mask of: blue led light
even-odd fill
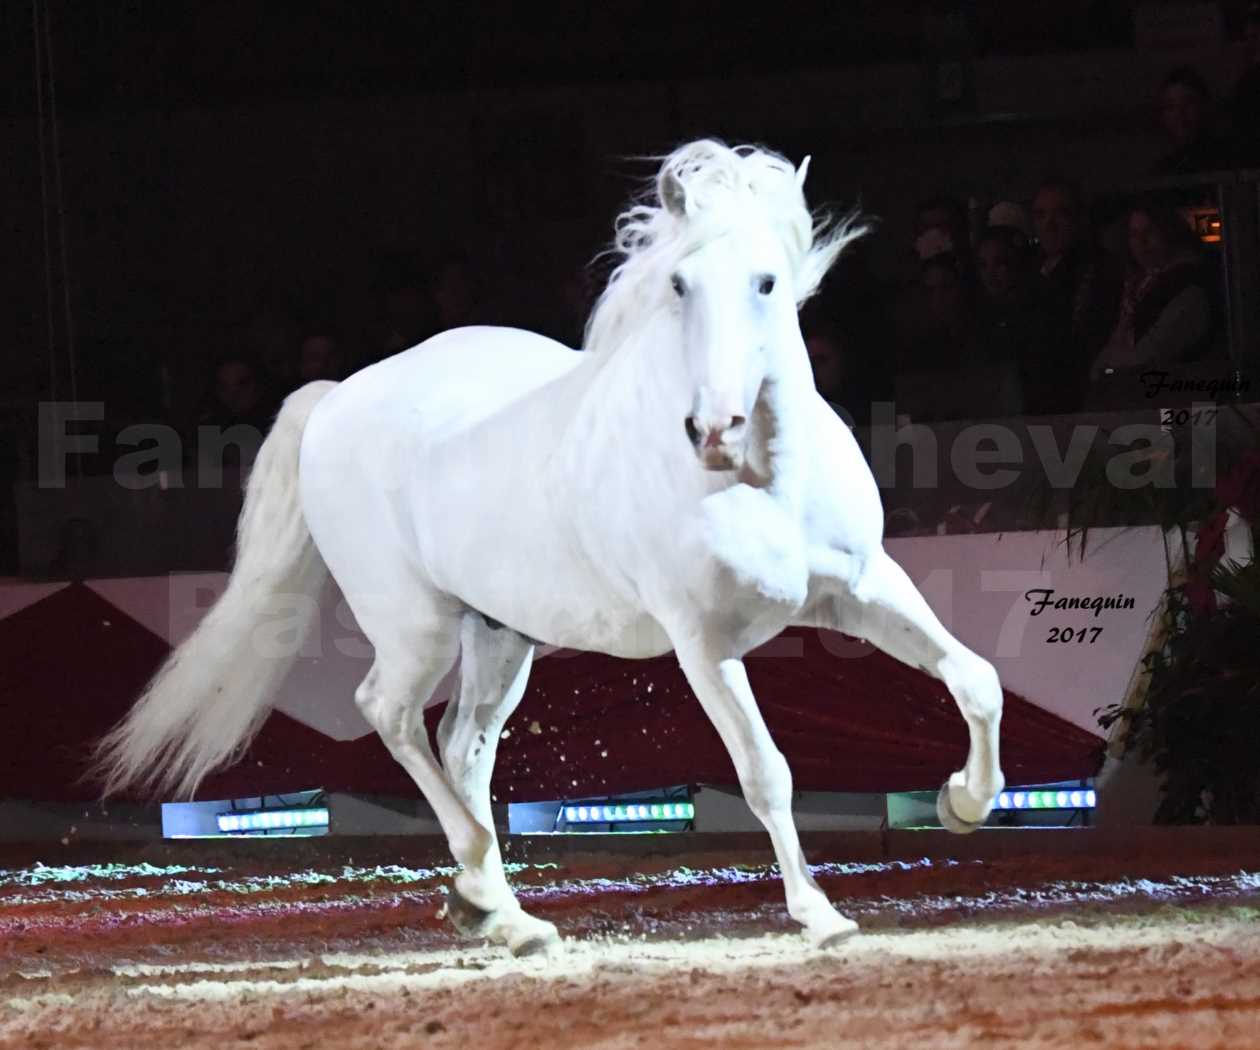
[[[329,823],[329,811],[325,808],[314,808],[217,814],[216,821],[219,831],[230,833],[304,827],[327,827]]]
[[[566,822],[572,824],[590,823],[615,824],[638,822],[694,820],[694,805],[689,802],[673,802],[651,801],[652,802],[581,806],[563,806],[562,813]]]
[[[994,802],[994,810],[1093,809],[1096,805],[1096,794],[1094,790],[1063,790],[1024,789],[1012,791],[1002,791]]]

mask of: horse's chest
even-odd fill
[[[760,607],[767,613],[778,609],[786,616],[803,606],[808,594],[809,571],[799,523],[773,498],[763,490],[740,484],[709,497],[702,504],[697,539],[711,566],[721,599],[753,611]]]

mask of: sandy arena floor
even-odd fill
[[[432,852],[390,865],[350,839],[308,855],[276,848],[233,852],[206,842],[111,864],[0,862],[0,1048],[400,1048],[841,1047],[1260,1047],[1260,849],[1179,848],[1135,857],[1080,855],[967,856],[847,863],[814,846],[819,882],[865,932],[831,953],[812,952],[785,916],[779,882],[764,853],[744,848],[642,856],[534,852],[512,874],[527,908],[556,922],[569,940],[550,958],[515,960],[501,949],[459,944],[438,916],[449,871]]]

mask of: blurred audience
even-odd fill
[[[976,361],[980,366],[1010,370],[1011,377],[1019,390],[1023,410],[1040,414],[1046,411],[1045,404],[1054,400],[1062,382],[1042,310],[1036,301],[1029,241],[1015,226],[991,226],[982,233],[976,244],[978,287],[976,323]]]
[[[809,356],[809,366],[814,375],[814,387],[828,404],[841,415],[848,416],[848,410],[843,406],[845,361],[844,356],[844,340],[837,325],[820,319],[803,331],[806,352]]]
[[[937,255],[951,254],[954,258],[958,272],[966,277],[970,273],[972,258],[970,232],[967,209],[957,198],[943,195],[923,200],[916,209],[914,228],[914,249],[921,264]]]
[[[224,428],[239,424],[251,425],[263,431],[269,427],[275,409],[267,401],[258,368],[246,357],[228,355],[220,358],[213,367],[211,384],[203,398],[197,414],[197,426],[209,425]]]
[[[245,359],[257,363],[254,373],[260,387],[260,396],[266,408],[275,409],[297,383],[293,349],[295,334],[295,324],[288,308],[283,304],[282,297],[273,289],[267,289],[260,296],[257,305],[246,323],[241,338],[242,353]]]
[[[1027,410],[1038,414],[1071,412],[1079,408],[1087,385],[1089,368],[1108,333],[1114,314],[1118,293],[1106,278],[1102,258],[1089,232],[1085,199],[1080,186],[1065,179],[1044,179],[1032,198],[1031,217],[1037,245],[1034,291],[1037,311],[1046,327],[1046,341],[1053,349],[1057,362],[1054,379],[1047,377],[1025,389],[1030,401]]]
[[[909,309],[900,315],[898,370],[938,370],[959,368],[971,360],[974,331],[974,294],[959,257],[951,251],[934,253],[921,262],[917,281],[912,291]]]
[[[1179,66],[1168,72],[1161,82],[1158,95],[1160,125],[1168,144],[1168,152],[1152,167],[1152,175],[1175,175],[1226,169],[1232,167],[1234,151],[1228,138],[1219,126],[1210,90],[1204,78],[1192,66]]]
[[[371,326],[369,363],[384,358],[422,342],[436,331],[436,313],[432,299],[413,259],[403,254],[392,254],[384,257],[378,264],[375,285],[379,300],[378,317]]]
[[[1127,215],[1128,271],[1117,321],[1110,338],[1091,367],[1091,401],[1096,404],[1132,400],[1137,372],[1203,358],[1211,349],[1216,325],[1211,276],[1203,265],[1198,240],[1186,221],[1175,211],[1159,203],[1147,201],[1134,206]]]
[[[345,360],[338,337],[329,328],[310,328],[299,344],[297,363],[298,380],[303,384],[317,380],[339,380],[345,377]]]
[[[1249,5],[1244,21],[1243,38],[1248,50],[1250,64],[1235,84],[1227,103],[1227,108],[1239,156],[1239,163],[1247,167],[1260,166],[1260,2]]]
[[[472,324],[480,323],[480,290],[477,276],[470,260],[461,253],[449,253],[438,260],[433,270],[428,292],[433,306],[434,324],[434,333]]]

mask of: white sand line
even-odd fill
[[[9,1008],[19,1012],[45,1009],[54,1007],[58,1008],[74,1006],[76,1001],[73,996],[65,993],[59,993],[47,992],[32,996],[14,997],[5,1000],[4,1005]]]
[[[182,983],[136,986],[126,990],[128,995],[199,1001],[229,1001],[238,997],[357,991],[380,994],[445,989],[506,978],[578,981],[600,977],[603,971],[617,970],[655,976],[695,971],[723,974],[791,965],[825,966],[841,960],[848,964],[880,966],[890,959],[999,961],[1014,956],[1036,956],[1040,966],[1052,967],[1068,952],[1079,950],[1142,950],[1179,942],[1209,948],[1222,947],[1256,935],[1256,925],[1238,920],[1195,922],[1172,916],[1165,921],[1093,928],[1062,922],[1007,923],[988,927],[967,926],[914,931],[883,931],[856,937],[834,952],[817,952],[798,934],[768,934],[752,938],[709,938],[692,942],[602,941],[569,941],[549,957],[518,960],[495,948],[371,955],[345,954],[324,957],[326,963],[344,972],[298,976],[291,980],[190,981]]]
[[[118,976],[127,978],[173,976],[185,974],[212,974],[274,969],[280,970],[299,969],[304,965],[309,965],[309,961],[287,959],[281,960],[241,961],[216,963],[212,962],[196,962],[165,964],[131,963],[112,966],[111,971]]]

